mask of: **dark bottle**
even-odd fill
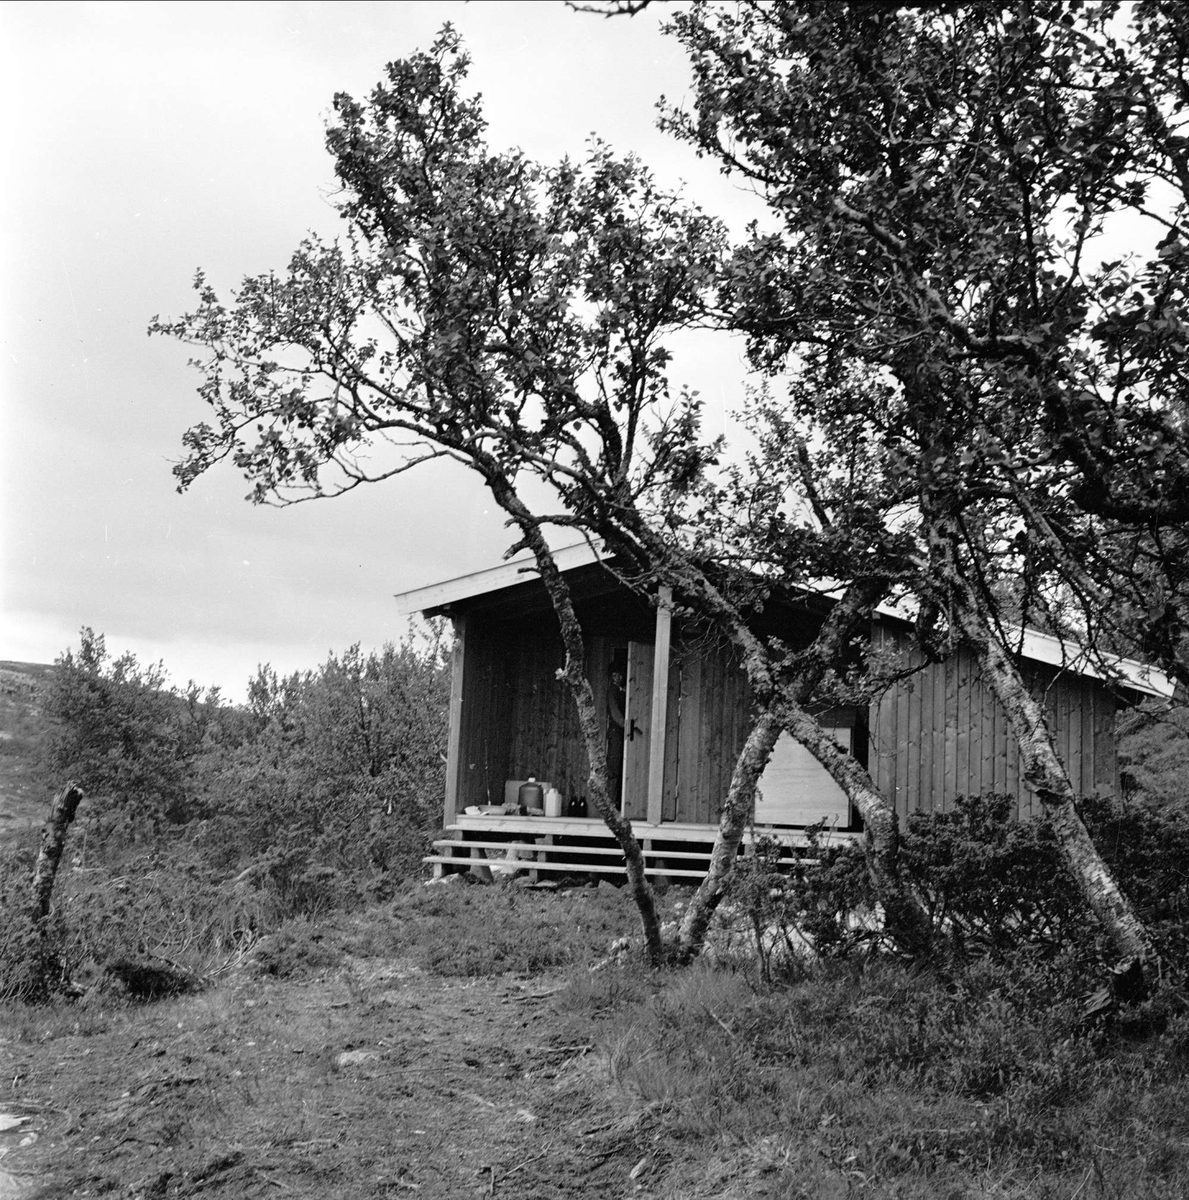
[[[544,787],[536,781],[535,777],[530,777],[527,782],[521,784],[518,790],[518,800],[522,811],[529,809],[542,808],[544,800]]]

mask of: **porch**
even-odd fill
[[[504,815],[462,815],[449,824],[433,845],[435,851],[424,860],[433,866],[434,876],[475,870],[483,877],[526,873],[534,881],[543,876],[585,875],[611,879],[625,876],[622,851],[601,819]],[[647,875],[682,882],[696,882],[705,877],[718,827],[698,823],[632,821],[633,830],[643,849]],[[773,837],[781,846],[780,862],[804,861],[809,844],[803,830],[758,826],[747,829],[739,853],[748,854],[758,838]],[[838,845],[859,839],[863,834],[853,831],[829,831],[818,844]]]

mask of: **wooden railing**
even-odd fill
[[[584,874],[609,878],[624,874],[622,853],[602,820],[592,819],[500,816],[459,816],[433,844],[434,852],[424,860],[433,867],[435,876],[458,871],[474,871],[484,878],[528,872],[530,877]],[[633,831],[640,842],[646,863],[646,874],[693,882],[705,876],[717,830],[715,826],[690,824],[633,822]],[[803,830],[757,826],[746,832],[739,852],[746,854],[757,838],[770,837],[780,842],[782,862],[803,861],[810,845]],[[817,844],[832,845],[852,841],[863,835],[852,831],[829,831]]]

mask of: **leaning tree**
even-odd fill
[[[307,238],[284,273],[247,279],[226,306],[200,274],[196,310],[151,328],[200,348],[201,392],[215,418],[190,430],[176,475],[182,488],[226,458],[249,478],[256,503],[294,503],[381,481],[443,455],[477,472],[517,532],[517,548],[531,551],[559,620],[565,655],[563,676],[574,697],[589,760],[591,797],[622,848],[652,956],[663,953],[653,898],[632,829],[610,800],[605,746],[585,665],[582,627],[546,539],[551,526],[606,538],[640,578],[679,586],[740,645],[762,710],[733,780],[714,865],[681,937],[688,954],[696,951],[723,886],[776,728],[785,727],[810,746],[859,804],[871,834],[872,877],[903,946],[919,950],[928,940],[919,904],[898,882],[895,817],[858,764],[840,753],[803,706],[863,625],[887,583],[881,573],[855,581],[812,645],[790,656],[754,635],[735,600],[676,533],[689,530],[687,495],[695,491],[714,450],[699,443],[697,397],[670,393],[664,335],[702,318],[721,279],[723,235],[716,221],[656,186],[639,162],[617,159],[596,143],[584,161],[545,168],[518,154],[489,151],[479,102],[462,94],[468,61],[448,28],[429,52],[393,64],[365,103],[340,94],[327,140],[343,190],[344,236],[335,244]]]
[[[1076,633],[1101,671],[1110,667],[1099,651],[1140,644],[1184,679],[1187,584],[1183,551],[1189,520],[1189,436],[1186,429],[1187,139],[1185,132],[1188,9],[1174,0],[1076,6],[1051,0],[999,4],[697,3],[671,20],[696,72],[693,106],[667,115],[668,127],[756,188],[768,202],[772,221],[734,251],[721,300],[724,321],[748,335],[755,365],[774,372],[794,366],[799,385],[788,403],[762,405],[758,422],[790,421],[799,438],[784,439],[769,464],[819,454],[837,429],[863,427],[872,441],[871,464],[899,499],[896,533],[912,538],[914,571],[898,585],[916,607],[922,646],[939,655],[958,641],[970,646],[1020,741],[1028,780],[1052,814],[1066,865],[1109,936],[1118,965],[1133,981],[1152,958],[1148,934],[1097,854],[1076,811],[1074,790],[1013,653],[1022,626],[1032,621]],[[836,386],[855,372],[867,372],[868,392]],[[816,473],[793,461],[811,499]]]
[[[591,799],[623,848],[628,878],[654,960],[662,954],[659,925],[639,846],[611,799],[604,742],[585,664],[582,628],[548,543],[549,526],[571,524],[564,491],[596,473],[635,493],[653,486],[652,469],[641,457],[646,413],[667,397],[661,334],[690,321],[717,260],[720,236],[715,223],[656,188],[644,168],[595,144],[584,161],[544,168],[519,154],[488,150],[480,102],[462,91],[469,61],[448,26],[429,51],[393,63],[365,103],[340,93],[326,139],[343,192],[337,206],[346,228],[337,242],[306,238],[284,272],[246,279],[226,306],[200,273],[196,310],[174,321],[155,320],[150,328],[201,348],[202,394],[215,418],[189,430],[176,475],[181,489],[226,458],[252,482],[252,501],[286,505],[378,483],[444,456],[477,473],[516,531],[514,550],[530,550],[557,614],[565,654],[563,676],[575,700],[589,761]],[[542,461],[567,482],[538,504],[525,480],[541,478]]]

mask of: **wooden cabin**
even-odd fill
[[[451,617],[455,634],[443,836],[430,860],[438,871],[479,861],[498,870],[623,872],[619,852],[600,819],[582,812],[589,768],[571,694],[557,676],[564,657],[552,606],[530,560],[511,563],[398,596],[403,611]],[[616,797],[644,847],[650,872],[694,880],[702,875],[735,763],[752,723],[749,686],[732,647],[721,638],[676,617],[667,593],[648,599],[626,585],[593,549],[581,544],[558,552],[588,644],[588,669],[603,727]],[[924,663],[907,622],[885,612],[873,621],[872,640],[911,669],[867,707],[820,710],[817,717],[863,764],[903,820],[912,810],[944,810],[959,794],[1015,793],[1021,816],[1034,813],[1037,801],[1023,781],[1018,743],[966,650],[940,663]],[[1086,664],[1077,664],[1060,639],[1028,632],[1022,650],[1026,675],[1044,699],[1060,753],[1080,793],[1113,793],[1119,787],[1114,730],[1120,688],[1146,695],[1170,695],[1165,679],[1134,662],[1117,662],[1109,684]],[[841,789],[800,745],[783,734],[759,785],[752,836],[775,835],[794,853],[805,843],[804,827],[824,820],[833,839],[856,838],[862,827]],[[789,644],[809,642],[829,602],[808,594],[799,600],[766,606],[765,621]],[[506,813],[529,778],[560,791],[565,803],[562,817]]]

